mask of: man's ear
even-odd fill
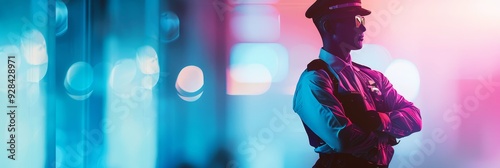
[[[322,24],[323,31],[328,33],[329,34],[334,34],[335,32],[335,28],[336,30],[335,24],[329,21],[329,19],[324,19],[326,20],[323,20],[321,24]]]

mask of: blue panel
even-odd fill
[[[239,66],[246,66],[254,64],[261,65],[267,69],[271,76],[273,82],[278,82],[284,79],[288,72],[288,54],[286,48],[280,44],[276,43],[239,43],[234,45],[231,51],[230,60],[230,69]],[[265,77],[265,74],[253,74],[256,72],[250,71],[247,72],[251,74],[242,74],[247,75],[254,76],[255,79],[250,78],[250,79],[246,76],[241,76],[241,79],[250,80],[254,80],[246,82],[254,82],[265,81],[265,79],[261,79],[261,77]]]

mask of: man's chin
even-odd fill
[[[363,46],[362,42],[360,42],[354,45],[353,46],[353,50],[360,50]]]

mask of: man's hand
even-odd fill
[[[365,131],[371,132],[376,130],[380,127],[381,123],[381,119],[377,111],[368,111],[365,105],[363,96],[358,92],[349,92],[345,93],[336,96],[342,104],[345,114],[351,121],[353,123],[361,128]]]
[[[364,111],[366,112],[361,111],[357,111],[355,112],[346,112],[346,115],[351,121],[352,122],[362,128],[363,130],[371,132],[376,130],[380,127],[381,123],[381,119],[377,111]]]

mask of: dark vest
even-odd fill
[[[362,95],[357,92],[339,93],[339,81],[335,76],[329,69],[327,63],[320,59],[316,59],[312,61],[307,65],[307,71],[311,71],[324,70],[329,76],[333,84],[334,96],[339,100],[343,107],[345,112],[352,111],[350,112],[358,111],[362,111],[367,110],[363,101]],[[323,145],[325,142],[317,135],[304,123],[303,124],[305,129],[308,136],[310,145],[316,147]],[[377,110],[382,110],[385,105],[384,99],[374,99]],[[372,70],[365,66],[353,63],[363,71]],[[398,143],[394,137],[390,141],[391,145],[395,145]]]

